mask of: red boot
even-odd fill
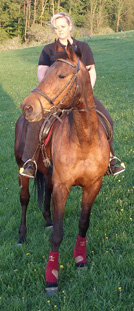
[[[57,281],[58,283],[58,277],[59,269],[58,264],[59,252],[50,252],[49,255],[49,259],[46,267],[45,276],[47,284],[46,289],[47,293],[49,294],[53,294],[58,290],[58,286]]]
[[[86,266],[86,237],[82,238],[84,237],[80,237],[78,234],[77,239],[77,240],[74,250],[74,256],[76,264],[77,267],[81,267],[81,268],[85,266]]]

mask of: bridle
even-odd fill
[[[78,87],[78,79],[77,75],[79,70],[80,70],[80,61],[78,58],[77,65],[75,65],[71,62],[67,60],[61,59],[57,59],[56,62],[62,62],[67,64],[74,68],[75,70],[74,74],[56,96],[51,99],[47,94],[38,88],[34,88],[32,91],[39,102],[41,107],[41,112],[38,114],[36,116],[33,121],[35,121],[37,117],[41,115],[43,118],[44,114],[44,111],[53,114],[58,112],[58,111],[63,109],[62,105],[65,100],[70,92],[75,82],[76,82],[75,90],[70,103],[68,107],[67,107],[68,109],[71,108],[71,105],[74,98],[76,94]],[[52,106],[48,109],[44,108],[40,98],[38,95],[39,94],[47,100],[51,105]],[[65,91],[68,86],[69,86],[64,96],[63,97],[56,106],[54,104],[55,100]],[[65,107],[64,109],[66,109]]]

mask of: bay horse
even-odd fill
[[[74,257],[77,268],[81,268],[86,266],[86,235],[89,225],[91,208],[96,197],[99,192],[102,185],[102,181],[108,167],[110,155],[110,147],[104,130],[96,111],[89,74],[86,68],[77,56],[68,41],[68,43],[64,57],[58,58],[48,70],[45,77],[37,87],[26,97],[21,106],[23,116],[21,116],[16,126],[16,135],[15,152],[17,162],[20,168],[22,164],[21,157],[23,146],[19,146],[20,136],[22,132],[26,132],[27,122],[35,122],[41,120],[48,113],[53,114],[64,111],[61,122],[57,119],[54,125],[50,141],[46,147],[46,152],[52,165],[52,172],[44,166],[41,151],[37,164],[38,170],[45,175],[46,183],[46,191],[44,215],[47,226],[51,225],[50,204],[50,199],[52,194],[52,205],[53,227],[50,241],[51,247],[45,273],[46,281],[46,291],[53,294],[58,288],[58,266],[59,248],[63,238],[63,217],[65,208],[65,204],[71,188],[78,185],[82,187],[82,194],[81,213],[79,223],[79,228],[75,246],[74,247]],[[20,241],[25,239],[26,229],[26,212],[29,199],[29,192],[28,188],[29,182],[28,178],[19,175],[19,182],[21,187],[20,198],[22,209],[22,215],[20,229]]]

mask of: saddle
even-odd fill
[[[61,119],[64,113],[64,109],[63,111],[56,112],[53,114],[48,113],[45,117],[44,120],[44,121],[41,127],[39,135],[39,143],[42,153],[43,162],[46,167],[48,167],[52,166],[50,161],[47,155],[46,151],[46,147],[51,138],[53,129],[55,122],[58,119],[61,123],[62,121],[62,119]]]
[[[40,148],[41,148],[43,158],[43,162],[46,167],[49,167],[51,164],[46,152],[46,147],[51,138],[55,122],[57,119],[61,122],[62,122],[62,118],[65,112],[65,110],[63,110],[59,112],[56,112],[53,114],[48,113],[45,117],[42,125],[40,130],[39,137]],[[100,121],[104,129],[107,139],[110,140],[112,136],[112,129],[110,124],[106,117],[105,118],[104,114],[97,110],[96,110]]]
[[[46,114],[45,119],[44,117],[44,121],[41,127],[39,135],[39,141],[42,146],[43,143],[46,147],[50,139],[52,134],[52,130],[55,122],[57,119],[61,122],[62,122],[62,119],[61,119],[64,113],[64,109],[63,111],[57,112],[53,113],[55,114],[49,114],[51,113]]]

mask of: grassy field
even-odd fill
[[[54,297],[48,297],[44,290],[44,272],[48,257],[50,231],[45,230],[42,212],[38,209],[33,192],[33,185],[31,181],[31,197],[27,217],[28,230],[26,243],[21,247],[17,247],[18,231],[20,217],[19,190],[17,176],[17,167],[14,157],[14,135],[15,123],[20,113],[20,103],[37,84],[37,65],[42,46],[24,49],[0,52],[0,138],[1,142],[0,161],[0,229],[0,310],[5,311],[110,311],[134,311],[134,239],[133,235],[134,221],[134,112],[134,31],[126,33],[114,34],[103,36],[97,36],[87,40],[93,51],[96,60],[97,80],[94,92],[107,108],[114,119],[114,146],[116,155],[122,159],[126,166],[126,172],[116,177],[108,176],[104,178],[103,186],[92,208],[91,224],[87,234],[87,249],[89,270],[81,273],[76,271],[73,256],[73,250],[78,230],[78,222],[80,213],[81,189],[77,187],[72,189],[67,201],[64,222],[64,238],[60,248],[59,294]]]

